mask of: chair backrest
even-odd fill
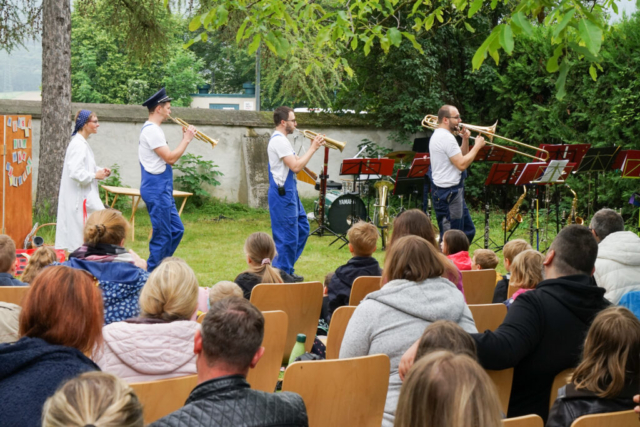
[[[348,323],[356,308],[355,306],[343,306],[334,311],[333,315],[332,315],[327,337],[326,350],[326,359],[338,359],[341,345]]]
[[[249,370],[247,380],[253,389],[272,393],[275,389],[278,379],[280,373],[287,335],[288,323],[288,315],[283,311],[269,311],[262,313],[265,319],[264,330],[264,335],[262,345],[265,349],[265,351],[255,368]]]
[[[0,301],[5,302],[11,303],[22,306],[22,301],[27,292],[31,288],[28,286],[0,286]]]
[[[544,423],[541,417],[537,415],[534,414],[518,417],[506,419],[503,420],[503,427],[544,427]]]
[[[197,318],[197,320],[196,318],[197,323],[202,324],[203,321],[206,316],[206,313],[201,313]]]
[[[349,301],[349,306],[357,306],[364,298],[364,297],[370,293],[381,289],[381,282],[382,278],[379,276],[362,276],[355,279],[353,283]]]
[[[487,373],[496,387],[501,404],[502,409],[505,414],[507,414],[508,410],[513,380],[514,369],[512,367],[508,369],[493,371],[495,370],[486,370]]]
[[[507,313],[507,308],[505,304],[499,303],[497,304],[487,304],[469,305],[469,308],[472,314],[478,331],[483,332],[487,330],[494,331],[501,325]]]
[[[571,368],[562,371],[556,376],[553,382],[551,390],[549,408],[551,408],[557,397],[558,393],[558,389],[570,383],[570,379],[575,369],[576,368]]]
[[[286,363],[294,346],[297,334],[304,333],[306,337],[305,349],[308,353],[313,345],[322,306],[323,288],[321,282],[305,282],[301,283],[279,284],[259,284],[253,288],[250,300],[260,311],[270,311],[281,310],[288,314],[288,330],[283,357],[283,361]]]
[[[640,421],[638,418],[638,414],[633,410],[629,410],[627,411],[588,415],[580,417],[571,424],[571,427],[640,427]]]
[[[162,380],[134,383],[130,384],[143,406],[144,414],[144,421],[145,425],[153,422],[181,408],[184,404],[192,390],[197,384],[197,375],[186,376]]]
[[[493,298],[493,294],[496,284],[496,273],[494,269],[488,269],[484,270],[480,270],[462,271],[462,278],[465,297],[467,304],[490,304]]]
[[[291,364],[285,371],[282,390],[294,392],[302,396],[306,406],[310,427],[337,426],[379,427],[382,421],[388,386],[390,370],[390,362],[387,355],[378,354],[363,357],[333,360],[298,362]]]
[[[510,299],[516,291],[520,289],[520,287],[518,286],[513,286],[509,285],[507,291],[507,299]]]

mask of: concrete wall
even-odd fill
[[[216,162],[224,176],[218,178],[222,184],[208,191],[214,196],[232,202],[248,203],[252,206],[265,206],[266,190],[265,186],[267,157],[265,146],[273,129],[272,112],[239,111],[184,108],[172,108],[174,117],[179,117],[196,126],[207,135],[220,141],[216,148],[194,139],[186,151]],[[147,116],[146,109],[136,106],[101,104],[72,104],[73,112],[83,108],[96,112],[100,123],[99,131],[88,140],[99,166],[119,165],[123,183],[134,188],[140,188],[140,167],[138,159],[138,142],[140,130]],[[365,138],[396,150],[408,149],[407,145],[393,144],[388,139],[390,131],[374,128],[361,117],[308,113],[296,113],[299,129],[310,129],[347,143],[344,153],[330,149],[329,168],[330,179],[339,181],[339,170],[342,159],[352,157],[358,152],[358,146]],[[28,114],[33,116],[33,128],[34,194],[38,174],[47,172],[39,170],[40,112],[40,102],[32,101],[0,100],[0,114]],[[181,139],[181,127],[172,123],[165,123],[162,127],[171,148],[175,148]],[[290,139],[297,153],[309,147],[309,140],[296,133]],[[317,173],[321,170],[324,150],[319,150],[309,163],[309,168]],[[298,183],[298,189],[303,197],[317,197],[317,192],[310,184]]]

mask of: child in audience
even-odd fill
[[[89,426],[112,427],[143,427],[144,423],[142,405],[134,391],[127,383],[113,375],[102,372],[88,372],[70,380],[60,387],[55,394],[47,399],[43,409],[42,427],[84,427]]]
[[[27,284],[31,283],[38,273],[45,267],[57,261],[57,256],[55,251],[52,247],[46,246],[42,246],[35,251],[30,257],[21,277],[21,281]]]
[[[471,336],[455,322],[448,320],[438,320],[427,327],[424,332],[418,344],[415,360],[418,360],[427,354],[435,351],[444,350],[449,351],[455,354],[465,354],[477,361],[477,354],[475,342]]]
[[[631,410],[635,406],[633,398],[640,388],[640,321],[625,307],[611,307],[602,311],[597,315],[588,332],[584,346],[582,361],[573,373],[571,383],[559,389],[558,396],[551,410],[546,427],[560,427],[569,426],[579,417],[586,415]]]
[[[328,288],[332,278],[335,274],[335,272],[330,272],[326,274],[323,284],[323,302],[321,310],[320,318],[318,326],[317,335],[326,336],[328,333],[329,324],[330,322],[329,305]]]
[[[455,354],[448,351],[437,351],[428,354],[414,364],[402,386],[396,413],[394,427],[415,427],[419,426],[440,427],[464,427],[469,426],[502,427],[501,405],[495,386],[485,371],[476,361],[466,354]]]
[[[450,229],[444,233],[443,238],[442,251],[456,266],[460,271],[471,270],[471,259],[468,252],[469,248],[469,242],[465,233],[460,230]]]
[[[496,254],[492,250],[486,249],[478,249],[474,251],[472,261],[471,268],[472,270],[495,269],[499,263],[499,260]]]
[[[16,249],[15,243],[13,241],[9,236],[2,234],[0,237],[0,286],[26,286],[26,284],[14,277],[15,271]]]
[[[382,272],[378,262],[372,255],[375,251],[378,238],[378,232],[377,227],[368,222],[360,221],[354,225],[348,230],[347,237],[349,241],[349,247],[352,257],[346,264],[337,268],[329,283],[328,292],[329,319],[337,308],[348,305],[352,286],[355,279],[362,276],[381,276]]]
[[[544,256],[539,252],[533,249],[529,249],[522,252],[515,257],[511,266],[511,272],[510,287],[514,288],[518,288],[509,299],[504,302],[509,308],[520,294],[533,290],[543,279],[543,266]]]
[[[277,254],[274,241],[271,236],[263,232],[257,232],[250,235],[247,239],[244,246],[244,251],[247,258],[248,269],[236,277],[234,282],[242,288],[245,298],[250,299],[252,289],[257,285],[263,283],[295,283],[294,278],[288,274],[272,266],[273,261]]]
[[[507,300],[508,294],[508,289],[510,277],[511,265],[514,259],[519,253],[532,248],[529,243],[522,239],[515,239],[506,243],[503,248],[504,262],[504,266],[507,273],[496,285],[493,298],[492,303],[502,303]]]
[[[12,343],[18,341],[19,337],[19,318],[21,310],[21,306],[11,303],[0,301],[0,343]]]
[[[244,296],[242,288],[235,283],[230,281],[220,281],[210,288],[208,297],[209,307],[217,301],[228,297],[235,296],[242,297]]]

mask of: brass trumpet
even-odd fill
[[[207,143],[211,144],[212,148],[213,148],[217,145],[219,141],[211,138],[203,133],[199,131],[196,130],[195,136],[194,137],[199,140]],[[181,125],[185,129],[189,127],[190,125],[182,119],[169,116],[168,118],[170,119],[177,124]]]
[[[325,136],[324,138],[326,147],[327,146],[330,148],[338,150],[341,152],[345,149],[346,143],[329,138]],[[319,134],[309,130],[305,130],[301,132],[308,139],[312,140]]]
[[[541,162],[546,162],[549,158],[549,151],[523,143],[519,141],[504,137],[496,134],[497,121],[493,126],[478,126],[466,124],[460,124],[460,132],[465,128],[478,133],[488,139],[487,144],[518,154],[528,157]],[[508,147],[493,142],[494,137],[523,147],[544,153],[545,158],[538,157],[534,155]],[[422,122],[422,126],[434,130],[439,127],[437,115],[426,115]],[[470,138],[475,139],[475,137]]]

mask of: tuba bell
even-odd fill
[[[346,143],[329,138],[325,136],[324,138],[325,142],[325,146],[327,146],[330,148],[338,150],[341,152],[345,149]],[[313,140],[319,133],[311,131],[305,130],[301,132],[304,136],[311,140]]]
[[[387,205],[389,192],[394,189],[394,184],[388,181],[382,180],[375,183],[374,187],[378,192],[377,203],[374,203],[375,212],[374,213],[374,223],[380,230],[382,241],[382,247],[386,249],[386,243],[388,236],[388,229],[390,221]]]

